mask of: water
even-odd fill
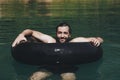
[[[120,37],[120,26],[120,1],[118,0],[57,0],[59,1],[53,0],[44,0],[46,1],[39,0],[33,1],[35,0],[28,1],[30,0],[0,0],[0,64],[0,80],[27,80],[27,79],[30,75],[32,73],[37,70],[38,70],[38,66],[34,66],[23,64],[17,62],[12,58],[10,48],[11,50],[11,44],[18,34],[23,31],[23,30],[28,28],[32,29],[37,30],[50,35],[55,36],[55,29],[56,25],[63,21],[67,22],[71,25],[72,29],[72,37],[83,36],[87,37],[92,36],[99,36],[103,38],[104,39],[104,43],[102,45],[104,52],[103,59],[99,61],[93,63],[77,65],[79,66],[79,68],[76,72],[77,78],[79,80],[120,80],[120,44],[119,46],[120,42],[119,43]],[[48,80],[57,80],[61,79],[58,76],[54,75]]]

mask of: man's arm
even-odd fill
[[[90,42],[94,44],[92,45],[99,46],[102,42],[103,44],[103,39],[100,37],[91,37],[87,38],[83,37],[78,37],[73,39],[69,42]]]
[[[29,36],[30,35],[45,43],[55,43],[56,41],[54,38],[48,35],[42,33],[34,30],[27,29],[25,30],[17,36],[17,37],[13,43],[12,46],[13,47],[20,43],[20,41],[27,41],[26,37],[24,36]]]

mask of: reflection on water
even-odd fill
[[[102,75],[100,71],[99,72],[99,67],[100,69],[102,62],[103,64],[103,59],[100,59],[99,61],[87,64],[79,65],[79,69],[78,72],[77,70],[78,80],[101,80],[101,75]]]
[[[92,79],[97,80],[99,80],[101,73],[99,71],[99,67],[100,67],[102,63],[102,59],[100,60],[99,61],[87,64],[83,64],[76,66],[72,67],[74,66],[71,67],[72,70],[69,71],[71,71],[74,70],[73,71],[77,69],[76,74],[77,74],[76,77],[77,75],[77,80],[94,80]],[[13,65],[14,68],[16,73],[17,79],[22,79],[27,80],[28,78],[28,76],[29,78],[31,74],[38,71],[42,69],[46,69],[54,73],[55,73],[54,76],[55,77],[57,78],[50,77],[48,80],[50,79],[51,80],[60,80],[55,76],[57,75],[58,77],[63,69],[59,67],[61,69],[59,70],[55,70],[59,68],[56,67],[56,69],[51,68],[54,66],[49,67],[51,66],[44,68],[46,67],[44,66],[33,66],[22,64],[16,63],[18,62],[13,61],[12,65]],[[69,68],[68,66],[68,71],[69,69]],[[66,67],[65,69],[67,70]]]
[[[34,16],[51,16],[49,15],[56,16],[54,15],[63,16],[67,16],[64,14],[69,14],[70,17],[70,15],[75,16],[82,15],[84,14],[85,16],[95,14],[93,15],[97,15],[101,13],[100,10],[103,9],[103,8],[108,10],[112,12],[110,13],[115,13],[118,11],[114,12],[116,11],[112,11],[109,9],[115,9],[119,8],[119,4],[120,2],[119,0],[113,1],[115,0],[81,0],[77,1],[71,0],[67,1],[69,0],[57,0],[59,1],[53,0],[0,0],[0,17],[17,17]]]
[[[95,36],[99,36],[99,35],[107,37],[104,34],[104,32],[112,30],[107,30],[108,28],[105,27],[110,27],[109,29],[115,29],[120,30],[114,27],[116,27],[118,27],[119,19],[118,17],[120,12],[119,13],[120,2],[119,0],[113,1],[115,0],[76,0],[78,1],[72,0],[0,0],[0,41],[1,43],[8,42],[12,41],[15,36],[24,29],[29,28],[38,30],[42,30],[44,32],[52,32],[48,34],[50,34],[54,35],[54,33],[53,31],[49,31],[52,29],[54,30],[54,28],[59,22],[64,21],[68,22],[73,28],[74,33],[73,36],[76,36],[77,34],[81,34],[81,36],[90,36],[88,35]],[[106,35],[108,36],[117,34],[119,33],[114,32],[110,34]],[[49,30],[47,28],[51,28]],[[48,31],[44,30],[47,29]],[[114,26],[113,28],[112,25]],[[116,21],[117,19],[117,23]],[[80,25],[80,29],[79,27]]]
[[[48,9],[50,4],[52,0],[42,0],[44,1],[40,0],[24,0],[26,1],[22,0],[16,0],[18,1],[14,0],[10,0],[12,1],[1,1],[1,5],[0,9],[1,7],[1,12],[0,17],[20,17],[29,16],[42,15],[40,16],[45,15],[47,15],[45,16],[50,15],[49,13],[49,9]]]
[[[37,68],[34,69],[29,66],[25,66],[21,64],[15,64],[11,65],[12,61],[11,59],[13,59],[10,55],[10,44],[19,33],[25,29],[28,28],[40,31],[44,33],[49,34],[53,36],[55,36],[55,29],[56,25],[63,21],[67,22],[71,25],[72,29],[72,35],[73,37],[80,36],[86,36],[84,37],[93,36],[99,36],[103,37],[105,41],[103,45],[104,53],[104,60],[102,64],[102,65],[95,66],[94,62],[92,66],[92,64],[81,65],[79,66],[80,68],[77,73],[79,79],[86,80],[90,79],[95,80],[120,80],[119,74],[120,74],[119,68],[120,64],[119,65],[120,57],[120,53],[119,55],[120,49],[120,34],[120,0],[0,0],[0,53],[0,64],[1,62],[0,69],[0,80],[26,80],[26,79],[31,72],[30,71],[34,70]],[[8,44],[3,44],[3,43],[7,43]],[[25,73],[24,71],[25,68]],[[99,69],[100,71],[97,70]]]

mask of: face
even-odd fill
[[[62,43],[66,42],[66,40],[70,37],[69,28],[68,26],[63,26],[65,27],[58,27],[57,32],[56,34],[58,39],[60,43]]]

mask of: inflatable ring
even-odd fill
[[[92,45],[93,44],[87,42],[81,43],[61,43],[63,44],[59,43],[31,43],[28,42],[20,44],[15,47],[11,49],[13,58],[17,61],[28,64],[34,65],[38,65],[49,64],[47,65],[56,64],[79,64],[91,62],[98,60],[102,57],[103,53],[103,51],[101,47],[102,46],[96,47]]]

